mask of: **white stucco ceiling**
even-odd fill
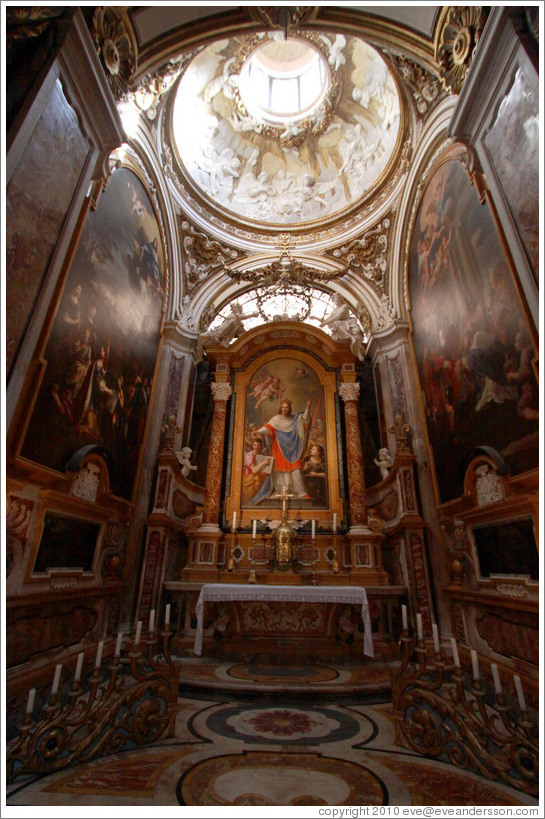
[[[401,124],[400,100],[396,84],[382,57],[360,38],[321,32],[312,34],[306,42],[314,44],[331,74],[331,88],[323,103],[298,118],[289,117],[274,127],[246,108],[240,90],[243,67],[254,49],[273,40],[270,34],[221,40],[207,47],[193,59],[181,79],[173,112],[172,127],[181,171],[212,207],[219,207],[235,217],[269,225],[296,225],[330,218],[366,197],[390,166],[398,148]]]

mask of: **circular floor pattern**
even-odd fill
[[[297,805],[301,806],[324,805],[388,805],[388,794],[384,784],[371,770],[341,759],[325,758],[315,754],[300,754],[294,755],[270,752],[249,752],[237,755],[231,754],[205,760],[197,764],[179,780],[176,788],[179,805],[233,805]]]
[[[266,744],[288,744],[319,745],[325,742],[347,741],[361,733],[361,726],[357,720],[339,711],[325,708],[302,709],[294,706],[262,707],[254,707],[250,708],[246,705],[222,708],[209,715],[206,720],[206,726],[209,731],[226,738],[244,740],[248,742]],[[370,724],[369,731],[373,731]]]
[[[294,683],[319,683],[332,681],[340,676],[334,668],[323,666],[281,666],[258,664],[238,664],[230,667],[227,672],[229,676],[237,679],[258,682],[274,683],[281,679]]]

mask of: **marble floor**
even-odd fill
[[[101,809],[99,816],[118,816],[122,808],[144,808],[149,816],[159,806],[206,806],[219,809],[231,806],[285,806],[285,810],[302,806],[536,806],[540,803],[519,791],[459,770],[444,762],[425,759],[394,744],[394,727],[387,669],[374,667],[277,667],[190,659],[182,660],[180,693],[175,736],[155,745],[110,756],[44,777],[17,780],[6,791],[6,806],[43,806],[41,815],[54,806],[60,816],[63,806],[81,807],[109,806],[117,808],[110,813]]]

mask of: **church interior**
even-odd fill
[[[539,6],[336,5],[35,6],[5,4],[5,349],[4,804],[9,810],[111,806],[148,816],[154,807],[315,806],[520,806],[539,809],[540,644],[539,533]]]

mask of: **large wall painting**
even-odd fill
[[[116,473],[110,476],[112,489],[123,498],[131,498],[140,449],[143,439],[158,348],[164,286],[164,259],[158,223],[148,195],[137,176],[125,167],[115,171],[94,212],[88,214],[44,353],[47,364],[21,453],[25,457],[51,468],[63,471],[74,451],[91,444],[107,447]]]
[[[434,454],[441,503],[462,495],[464,459],[474,446],[487,446],[499,451],[513,475],[538,466],[538,391],[533,365],[534,349],[520,301],[488,207],[481,204],[462,164],[452,160],[442,164],[429,181],[419,207],[410,246],[409,277],[414,330],[414,344],[423,391],[427,427]]]
[[[280,501],[276,497],[285,486],[299,508],[319,509],[328,507],[327,467],[324,389],[317,375],[309,365],[296,359],[286,358],[273,361],[259,368],[253,376],[246,389],[241,500],[243,507],[278,507]]]

